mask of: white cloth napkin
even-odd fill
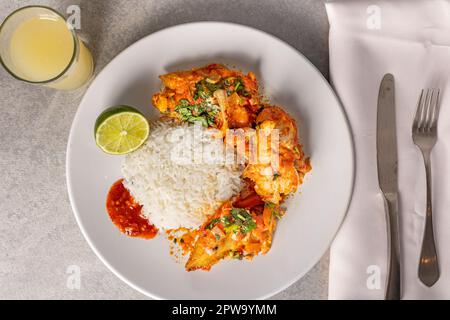
[[[380,82],[385,72],[395,75],[398,152],[399,207],[401,222],[403,299],[450,299],[450,67],[450,0],[347,1],[327,2],[326,7],[330,25],[330,67],[331,81],[346,111],[353,133],[356,158],[356,176],[353,198],[345,221],[331,248],[329,291],[329,299],[382,299],[384,294],[387,264],[387,244],[384,205],[378,184],[376,157],[376,125],[377,99]],[[421,88],[441,88],[441,108],[438,129],[438,141],[432,153],[433,201],[434,227],[441,272],[441,279],[431,288],[426,287],[418,279],[418,263],[423,234],[426,196],[425,171],[421,154],[411,139],[411,128]],[[376,281],[380,270],[380,282]]]

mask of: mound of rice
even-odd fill
[[[138,150],[126,156],[122,166],[122,173],[124,177],[124,185],[130,192],[137,202],[143,206],[142,215],[146,218],[160,230],[168,230],[182,228],[196,228],[203,224],[207,219],[221,203],[239,192],[241,185],[241,178],[242,168],[235,165],[226,165],[224,159],[224,144],[222,139],[215,139],[211,131],[196,125],[176,125],[167,121],[158,121],[150,124],[151,132],[147,142]]]

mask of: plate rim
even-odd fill
[[[338,227],[327,243],[325,252],[318,254],[307,267],[304,272],[300,272],[294,277],[283,285],[264,295],[254,298],[256,300],[266,299],[275,295],[286,289],[302,278],[307,273],[317,264],[331,246],[334,240],[342,227],[348,212],[354,190],[355,178],[355,154],[354,141],[351,128],[347,114],[339,97],[330,83],[312,62],[297,49],[283,40],[265,31],[249,26],[237,23],[205,20],[203,21],[189,22],[170,26],[156,31],[146,35],[131,44],[117,54],[98,72],[90,83],[78,105],[77,110],[73,118],[67,142],[66,153],[66,162],[65,169],[67,190],[72,211],[78,226],[84,238],[91,249],[100,260],[112,273],[129,286],[145,296],[158,300],[168,299],[151,292],[150,292],[125,278],[119,271],[106,260],[93,243],[80,220],[78,209],[73,197],[72,180],[70,173],[71,161],[71,141],[73,140],[75,124],[80,116],[80,107],[84,102],[95,81],[103,74],[113,61],[144,41],[148,38],[157,34],[184,27],[191,26],[222,25],[226,27],[234,27],[243,28],[263,35],[286,46],[304,60],[322,80],[336,101],[342,115],[345,126],[345,135],[348,138],[350,151],[350,170],[351,174],[349,188],[346,192],[348,195],[346,201],[345,209],[343,213]]]

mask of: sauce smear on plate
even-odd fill
[[[123,186],[123,179],[120,179],[112,185],[108,193],[106,206],[110,217],[113,222],[119,229],[123,233],[132,237],[138,237],[146,239],[151,239],[155,237],[158,231],[156,227],[152,225],[145,219],[141,215],[142,206],[135,202],[129,191]]]

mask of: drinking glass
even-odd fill
[[[73,27],[66,20],[63,15],[48,7],[42,6],[28,6],[19,9],[10,14],[4,21],[0,27],[0,61],[4,68],[14,77],[19,80],[34,84],[42,85],[62,90],[74,90],[84,85],[92,77],[94,66],[92,55],[89,50],[77,34]]]

